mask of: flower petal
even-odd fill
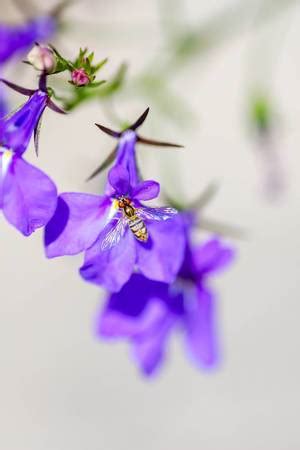
[[[72,255],[80,253],[90,247],[96,240],[105,224],[106,214],[110,206],[110,200],[105,196],[77,193],[64,193],[59,196],[56,210],[52,218],[45,229],[45,241],[46,255],[50,258],[65,255]]]
[[[107,305],[97,320],[97,327],[96,331],[98,336],[106,338],[127,338],[132,346],[132,352],[135,360],[142,371],[145,375],[152,375],[162,363],[165,356],[165,351],[166,341],[176,320],[176,316],[170,312],[167,306],[168,294],[168,285],[150,280],[139,274],[134,274],[126,285],[117,293],[111,295]]]
[[[127,169],[121,165],[117,164],[109,171],[108,175],[108,179],[110,184],[115,190],[116,191],[117,195],[128,195],[130,186],[129,181],[129,173]]]
[[[112,310],[116,310],[124,314],[132,316],[139,316],[150,301],[154,299],[160,299],[167,302],[169,296],[167,284],[151,280],[138,273],[134,273],[131,277],[129,281],[125,284],[120,292],[111,295],[109,303],[109,308]]]
[[[136,319],[122,314],[115,311],[106,310],[102,316],[101,325],[101,337],[128,337],[132,346],[132,353],[133,357],[143,374],[147,376],[153,375],[161,365],[164,360],[166,352],[166,341],[171,331],[172,327],[175,323],[175,316],[169,315],[161,302],[153,301],[149,305],[141,317]]]
[[[234,255],[234,250],[233,248],[223,244],[223,242],[217,238],[211,239],[197,247],[193,250],[192,257],[196,272],[201,275],[205,273],[211,272],[215,272],[223,269],[227,266],[233,261]]]
[[[136,160],[135,149],[136,141],[137,137],[135,132],[131,130],[126,130],[122,135],[119,141],[117,150],[117,154],[116,163],[121,165],[128,170],[129,174],[130,181],[130,185],[134,186],[139,183],[140,178],[137,167]]]
[[[158,197],[160,190],[160,185],[157,181],[148,180],[143,182],[142,182],[137,185],[132,189],[132,193],[131,194],[133,199],[140,200],[150,200],[155,198]]]
[[[148,306],[144,314],[141,329],[135,337],[133,341],[133,356],[145,376],[150,376],[154,374],[162,364],[165,358],[167,341],[173,328],[176,323],[177,318],[167,308],[163,303],[156,300],[153,300]]]
[[[140,175],[139,175],[136,161],[135,146],[137,137],[135,132],[132,130],[125,130],[122,134],[119,140],[116,150],[116,154],[115,165],[120,165],[129,172],[129,182],[130,186],[134,186],[140,182]],[[110,195],[114,194],[114,191],[110,184],[111,183],[107,183],[105,191],[106,195]]]
[[[87,281],[102,286],[112,292],[118,292],[129,279],[133,271],[136,259],[136,250],[134,238],[131,232],[127,229],[123,237],[118,244],[107,250],[102,251],[100,242],[104,239],[101,235],[92,247],[86,251],[84,265],[81,267],[80,272],[81,276]]]
[[[140,271],[147,277],[153,280],[169,283],[173,282],[180,268],[183,259],[185,246],[185,235],[183,231],[182,223],[180,217],[175,217],[166,221],[148,222],[147,225],[149,236],[148,242],[145,243],[137,242],[137,264]]]
[[[186,338],[189,351],[194,359],[200,367],[209,368],[213,368],[218,363],[219,359],[216,328],[215,305],[215,299],[213,295],[210,291],[204,289],[199,285],[196,290],[193,298],[189,298],[187,302],[189,306],[185,316]]]
[[[48,99],[48,95],[41,91],[36,91],[23,106],[8,118],[4,118],[0,119],[0,145],[8,149],[12,149],[16,153],[20,155],[25,151],[28,146],[34,130],[47,104]]]
[[[57,201],[57,193],[55,185],[50,178],[37,168],[31,165],[18,156],[14,156],[10,164],[2,184],[3,192],[3,212],[7,220],[26,236],[28,236],[38,228],[45,226],[52,216],[55,210]]]
[[[106,307],[101,309],[100,315],[97,316],[96,327],[96,334],[101,337],[110,338],[127,338],[132,337],[140,331],[141,317],[151,298],[153,290],[151,284],[157,284],[150,280],[139,274],[133,274],[128,282],[122,288],[119,292],[111,294],[108,300]]]

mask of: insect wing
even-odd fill
[[[116,219],[116,224],[112,227],[114,228],[110,228],[106,235],[104,237],[101,243],[101,250],[105,251],[110,249],[119,243],[124,234],[126,229],[127,221],[124,217],[120,217],[122,218]]]
[[[173,208],[169,207],[150,208],[146,208],[142,207],[137,209],[137,214],[141,219],[146,220],[155,220],[159,221],[163,220],[167,220],[173,217],[173,216],[177,214],[177,210]]]

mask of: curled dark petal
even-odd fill
[[[184,146],[183,145],[166,142],[162,141],[158,141],[146,138],[139,136],[137,136],[137,141],[144,144],[148,145],[165,147],[180,148],[184,148]]]
[[[32,16],[38,16],[40,13],[39,9],[37,7],[32,1],[28,0],[14,0],[14,4],[18,9],[21,14],[26,17],[28,17],[28,12],[29,10]]]
[[[2,82],[10,88],[23,95],[30,96],[32,96],[36,91],[34,90],[25,88],[15,84],[7,80],[0,78],[1,83]]]
[[[120,132],[114,131],[109,128],[106,127],[100,124],[96,123],[94,124],[102,131],[110,136],[117,138],[120,138],[122,133]]]
[[[113,150],[99,167],[88,177],[86,181],[90,181],[104,170],[111,164],[112,164],[115,159],[117,151],[117,147],[113,149]]]
[[[36,156],[38,156],[39,152],[39,141],[40,131],[42,120],[42,115],[41,115],[39,120],[34,130],[34,143]]]
[[[50,99],[48,99],[48,107],[55,112],[62,114],[67,114],[67,112],[62,109],[58,106]]]
[[[59,19],[66,8],[73,3],[72,0],[63,0],[60,2],[49,11],[49,15],[55,19]]]
[[[127,128],[134,131],[141,126],[144,122],[149,112],[149,106],[138,119],[129,127]]]

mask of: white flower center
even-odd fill
[[[133,130],[127,130],[124,132],[123,133],[121,138],[123,142],[129,142],[135,139],[136,134],[135,133]]]
[[[106,224],[110,222],[116,214],[119,209],[118,202],[118,200],[114,199],[109,209],[108,213],[106,217]]]
[[[11,150],[0,148],[0,155],[2,155],[1,159],[1,163],[0,170],[1,178],[4,178],[7,172],[11,162],[12,161],[13,153]]]

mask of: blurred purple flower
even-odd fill
[[[153,199],[157,197],[159,192],[159,184],[153,181],[143,181],[133,187],[130,183],[130,174],[122,164],[118,164],[109,171],[109,182],[111,186],[112,193],[101,196],[73,193],[65,193],[59,196],[57,208],[55,213],[45,230],[45,243],[47,257],[52,257],[75,254],[85,251],[85,260],[80,272],[84,279],[91,282],[104,287],[113,292],[118,291],[128,281],[136,266],[146,277],[159,281],[172,282],[175,278],[182,261],[185,241],[182,228],[182,221],[175,216],[176,211],[171,208],[149,208],[142,205],[140,201]],[[135,214],[135,226],[140,230],[145,225],[147,237],[145,243],[137,238],[138,232],[133,233],[132,224],[124,212],[124,203],[129,202],[129,206]]]
[[[33,133],[35,134],[35,142],[37,147],[39,125],[42,113],[51,100],[46,92],[38,90],[33,92],[28,101],[16,112],[10,116],[0,119],[0,206],[6,219],[22,233],[27,236],[38,228],[45,226],[55,211],[57,200],[57,194],[56,187],[46,174],[23,160],[22,155],[28,146]]]
[[[50,16],[43,16],[34,19],[24,24],[18,25],[12,25],[0,24],[0,65],[5,63],[17,54],[22,54],[28,50],[36,42],[44,42],[51,38],[57,30],[57,22],[55,18]]]
[[[16,56],[20,56],[26,52],[36,41],[44,42],[51,38],[55,33],[57,29],[57,20],[53,17],[49,15],[36,18],[24,24],[18,25],[14,25],[0,24],[0,68],[2,66]],[[0,118],[5,116],[8,112],[7,100],[5,94],[5,88],[2,84],[0,88]]]
[[[179,329],[183,332],[187,351],[197,365],[202,368],[212,368],[217,364],[219,356],[218,352],[215,308],[216,304],[216,297],[207,285],[208,278],[226,267],[231,263],[234,253],[232,248],[223,244],[218,238],[210,239],[203,244],[194,247],[187,241],[184,260],[175,282],[171,284],[162,283],[150,280],[138,274],[133,274],[128,283],[124,285],[120,292],[111,294],[106,306],[97,319],[97,335],[102,338],[114,339],[119,338],[127,339],[131,344],[134,358],[142,372],[146,375],[153,375],[164,361],[168,340],[175,329]]]

